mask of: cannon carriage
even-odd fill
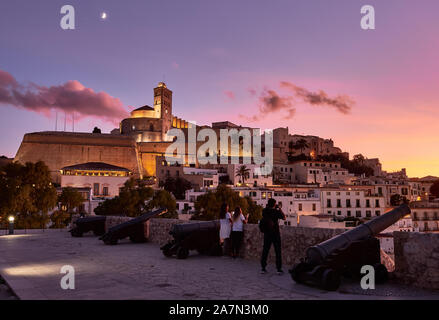
[[[375,279],[376,283],[384,283],[388,278],[388,272],[385,266],[381,263],[380,242],[375,236],[402,218],[410,213],[410,208],[405,204],[387,213],[357,227],[307,249],[305,257],[289,271],[292,278],[295,282],[318,287],[331,291],[335,290],[339,287],[342,276],[353,278],[359,278],[361,275],[361,268],[366,265],[373,266],[375,273]]]
[[[73,237],[82,237],[85,232],[93,231],[95,236],[102,236],[105,232],[105,228],[106,216],[91,216],[89,217],[78,218],[74,223],[74,227],[69,231]]]
[[[179,259],[185,259],[188,257],[190,250],[196,250],[200,254],[216,256],[222,255],[222,249],[219,243],[219,232],[220,224],[218,219],[214,221],[198,222],[183,224],[175,224],[169,233],[175,238],[160,248],[166,257],[170,257],[174,255]]]
[[[115,226],[111,228],[104,234],[98,239],[102,240],[106,245],[116,245],[119,240],[129,237],[131,242],[138,243],[146,242],[148,239],[148,234],[144,234],[148,232],[148,226],[146,226],[147,229],[145,230],[145,222],[152,218],[163,214],[167,212],[167,208],[160,208],[160,209],[152,211]]]

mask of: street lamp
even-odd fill
[[[15,217],[13,216],[9,216],[8,221],[9,219],[9,235],[13,235],[14,233],[14,223]]]

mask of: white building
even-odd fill
[[[354,175],[349,173],[348,170],[341,167],[340,163],[336,162],[316,161],[308,161],[304,160],[286,164],[282,164],[278,163],[274,165],[276,171],[279,176],[279,180],[284,182],[293,183],[318,184],[322,186],[329,184],[351,184],[354,179]]]
[[[347,217],[370,218],[384,214],[386,210],[385,201],[383,196],[369,194],[366,190],[357,190],[353,188],[349,189],[333,188],[322,188],[321,190],[322,212],[326,214],[331,214],[336,217],[341,218]]]
[[[432,202],[424,201],[418,201],[410,203],[411,209],[411,217],[413,221],[413,227],[421,232],[439,232],[439,201],[430,201]]]
[[[301,227],[324,228],[329,228],[334,229],[338,228],[342,229],[346,228],[346,223],[344,222],[340,222],[334,221],[333,217],[332,215],[324,214],[315,214],[311,215],[303,215],[299,217],[299,226]]]
[[[249,173],[245,181],[245,186],[256,187],[263,187],[272,186],[273,182],[272,175],[261,175],[260,172],[261,166],[254,164],[228,164],[224,165],[218,165],[224,167],[233,186],[243,186],[243,182],[241,177],[237,175],[237,171],[243,166],[249,169]]]
[[[94,210],[98,205],[98,204],[106,199],[112,198],[119,195],[120,188],[124,186],[125,182],[129,179],[132,174],[128,169],[119,167],[104,163],[95,162],[86,163],[65,167],[60,170],[61,174],[61,188],[71,187],[77,189],[84,197],[85,201],[82,209],[89,214],[94,214]]]

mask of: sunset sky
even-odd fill
[[[52,107],[55,100],[58,104],[58,130],[64,129],[64,110],[68,110],[67,130],[72,130],[71,116],[75,110],[75,131],[91,132],[96,125],[108,133],[132,108],[153,103],[153,88],[162,80],[173,92],[173,113],[181,118],[203,124],[227,120],[239,124],[262,128],[289,127],[291,133],[315,135],[334,139],[335,145],[352,154],[360,153],[370,158],[379,157],[385,170],[392,171],[406,167],[409,176],[439,175],[439,36],[439,2],[435,0],[412,1],[400,0],[373,1],[341,0],[220,0],[149,1],[139,0],[50,1],[2,0],[0,7],[0,155],[14,156],[25,132],[55,130],[56,108]],[[60,29],[60,8],[66,4],[74,5],[76,12],[76,30]],[[360,29],[361,7],[366,4],[373,5],[376,13],[376,31]],[[315,93],[335,103],[312,103],[299,94],[298,88],[307,93]],[[266,106],[264,100],[275,95],[288,105]],[[347,109],[334,106],[340,101],[345,102]],[[100,19],[103,12],[107,12],[107,20]],[[81,94],[69,95],[74,90]]]

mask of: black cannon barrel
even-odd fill
[[[409,207],[406,203],[381,216],[377,217],[370,221],[323,242],[307,249],[306,254],[308,262],[314,264],[321,264],[325,258],[335,250],[340,249],[345,247],[354,241],[362,240],[378,234],[411,212]]]
[[[170,232],[171,235],[176,236],[183,236],[190,233],[201,230],[215,229],[219,229],[220,225],[220,221],[218,220],[214,220],[212,221],[198,222],[179,224],[174,225]]]
[[[108,232],[114,232],[121,229],[125,228],[125,227],[133,225],[144,222],[158,215],[161,215],[167,212],[167,208],[161,208],[156,210],[148,212],[142,215],[117,225],[110,228]]]
[[[80,224],[94,222],[104,221],[106,220],[106,216],[88,216],[90,217],[86,217],[78,218],[75,222],[75,224],[79,225]]]

